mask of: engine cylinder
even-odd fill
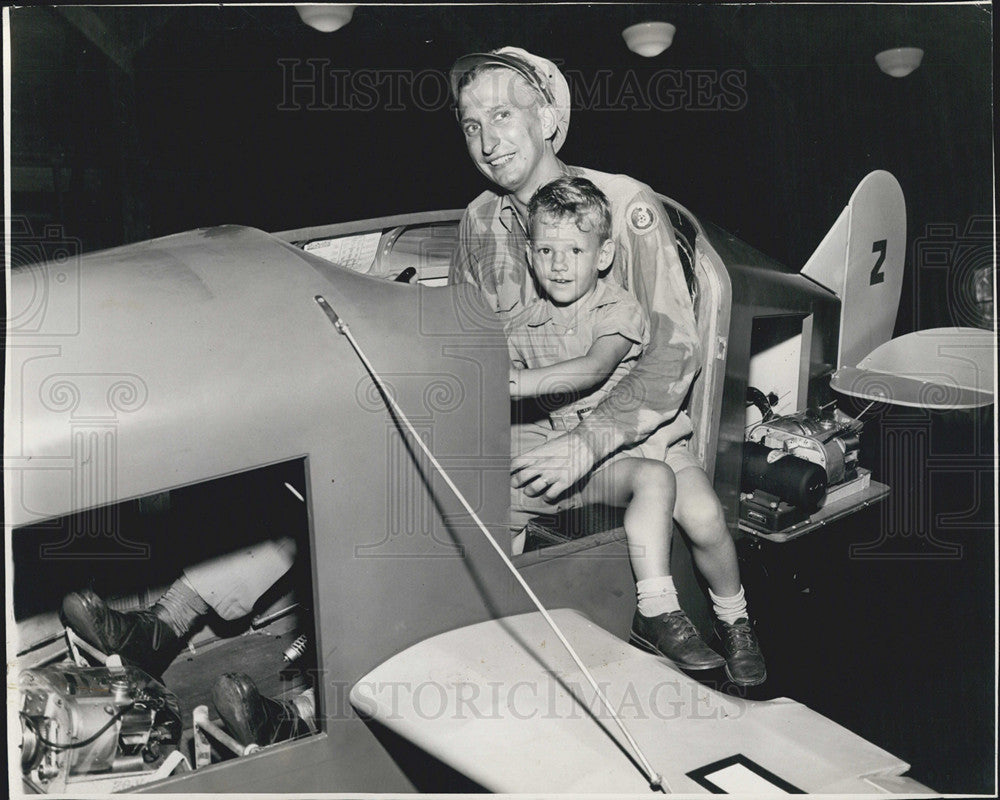
[[[762,490],[796,506],[811,509],[816,508],[826,494],[827,478],[825,471],[818,465],[795,456],[787,455],[758,443],[747,441],[743,446],[742,487],[744,491]]]

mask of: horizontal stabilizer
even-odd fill
[[[907,406],[943,410],[980,407],[994,403],[994,372],[997,346],[992,332],[975,328],[938,328],[911,333],[881,345],[855,367],[842,367],[832,377],[830,386],[839,392],[862,399]]]

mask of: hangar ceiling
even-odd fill
[[[635,175],[788,264],[801,264],[832,222],[863,173],[880,167],[892,170],[904,185],[913,229],[936,220],[964,221],[991,208],[991,7],[942,4],[612,5],[360,6],[346,28],[324,35],[304,26],[291,6],[25,7],[12,10],[13,91],[11,124],[14,208],[38,224],[57,222],[82,238],[88,249],[209,224],[237,221],[270,230],[463,204],[484,186],[464,155],[447,103],[433,95],[422,109],[414,93],[415,76],[431,71],[440,79],[459,54],[513,43],[558,61],[582,83],[583,95],[563,155],[567,161]],[[390,102],[381,94],[373,108],[357,95],[355,110],[303,108],[301,89],[287,105],[289,69],[308,68],[309,59],[338,75],[408,75]],[[643,19],[667,19],[679,28],[672,47],[655,59],[644,59],[625,49],[619,31]],[[727,69],[742,77],[746,103],[733,111],[698,107],[696,81],[718,81]],[[880,73],[872,60],[877,50],[905,44],[924,47],[925,62],[911,77],[896,81]],[[678,108],[662,108],[644,92],[665,69],[687,81]]]

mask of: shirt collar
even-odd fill
[[[614,304],[619,301],[619,297],[607,282],[607,278],[601,278],[594,292],[580,305],[576,307],[575,312],[577,316],[582,316],[590,313],[601,307]],[[526,310],[525,326],[537,327],[554,320],[553,305],[542,297]]]
[[[522,222],[513,201],[511,193],[504,193],[499,196],[500,202],[497,214],[499,220],[504,227],[509,231],[513,231],[516,229],[522,229],[526,225],[526,221]],[[567,165],[559,160],[560,169],[563,175],[570,176],[579,177],[583,175],[581,168]]]
[[[510,194],[504,194],[500,196],[500,203],[498,211],[498,217],[500,222],[507,230],[512,232],[517,229],[521,229],[522,225]]]

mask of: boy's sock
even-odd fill
[[[744,589],[741,585],[737,594],[729,597],[724,597],[717,595],[709,588],[709,594],[713,604],[713,609],[717,617],[722,621],[731,625],[741,618],[748,618],[747,606]]]
[[[172,584],[164,595],[154,604],[153,608],[157,616],[179,637],[183,637],[191,628],[196,619],[208,612],[210,607],[183,576]]]
[[[652,617],[680,610],[680,606],[675,586],[671,575],[656,577],[637,581],[638,609],[643,616]]]

